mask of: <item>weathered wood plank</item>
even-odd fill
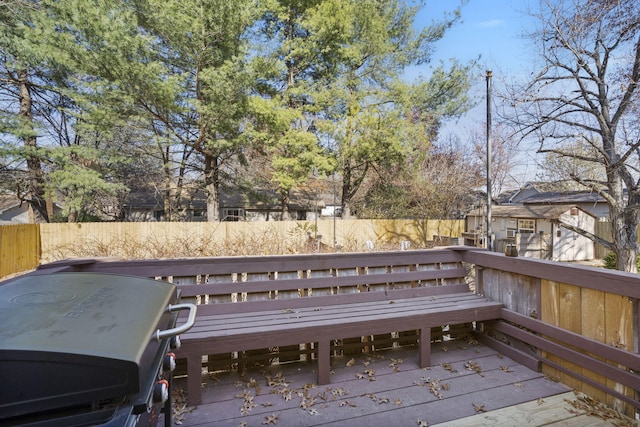
[[[552,426],[614,426],[621,425],[621,420],[605,420],[595,415],[588,414],[586,410],[580,410],[570,404],[577,399],[574,392],[567,392],[492,411],[435,425],[439,427],[495,426],[518,426],[523,427]],[[628,424],[633,420],[627,419]]]
[[[420,418],[430,425],[475,412],[473,404],[484,405],[487,409],[530,400],[567,391],[563,386],[544,379],[540,374],[522,367],[484,347],[457,342],[449,344],[446,352],[447,345],[441,344],[435,348],[433,359],[438,364],[427,370],[415,368],[416,355],[406,351],[387,351],[367,357],[337,359],[332,369],[331,386],[314,387],[309,384],[314,375],[310,368],[299,369],[301,365],[269,367],[266,372],[251,371],[241,378],[236,374],[222,374],[218,381],[208,381],[204,396],[207,403],[199,406],[195,411],[185,414],[184,426],[248,425],[261,425],[270,417],[276,417],[278,426],[345,425],[415,425]],[[432,386],[443,398],[439,400],[431,390]]]

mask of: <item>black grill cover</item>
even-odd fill
[[[172,315],[165,310],[168,305],[176,302],[176,288],[171,284],[143,278],[107,274],[85,273],[56,273],[58,274],[25,276],[0,286],[0,419],[45,410],[110,400],[117,400],[138,392],[153,371],[160,345],[153,337],[156,330],[170,327]]]

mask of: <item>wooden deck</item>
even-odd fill
[[[585,415],[587,408],[580,408],[580,400],[567,386],[549,379],[476,342],[453,341],[433,345],[432,368],[419,369],[415,349],[388,350],[370,355],[336,357],[332,368],[331,385],[315,386],[315,361],[248,370],[242,377],[236,372],[204,377],[203,404],[195,408],[182,408],[180,394],[185,382],[180,378],[176,379],[176,426],[256,426],[267,425],[290,426],[343,425],[384,426],[432,426],[444,423],[449,426],[478,425],[524,425],[529,426],[560,425],[636,425],[628,419],[622,424],[617,420],[606,421],[601,418]]]

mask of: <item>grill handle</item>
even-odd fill
[[[184,310],[189,310],[188,318],[185,323],[180,326],[165,330],[157,330],[155,334],[154,334],[156,341],[160,341],[164,339],[176,336],[189,330],[194,325],[196,316],[196,305],[188,303],[181,303],[183,304],[168,305],[167,310],[169,312],[174,312]]]

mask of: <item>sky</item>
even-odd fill
[[[534,56],[532,43],[523,35],[537,24],[526,12],[528,6],[535,7],[535,0],[470,0],[461,8],[462,20],[447,32],[442,40],[437,43],[432,65],[437,65],[442,61],[446,62],[451,58],[457,58],[462,64],[476,59],[480,66],[475,77],[477,81],[471,91],[471,96],[477,101],[477,105],[460,119],[446,123],[440,134],[445,138],[452,134],[458,135],[462,140],[468,139],[469,135],[474,132],[484,135],[487,115],[486,102],[486,71],[491,70],[493,74],[492,83],[494,90],[498,90],[502,81],[521,80],[529,75]],[[537,172],[535,150],[523,146],[517,151],[511,186],[524,185],[527,181],[534,180]],[[427,0],[426,7],[417,15],[416,23],[418,27],[428,25],[434,20],[440,19],[444,13],[453,11],[461,2],[454,0]],[[418,74],[428,75],[428,69],[416,69],[409,71]]]

